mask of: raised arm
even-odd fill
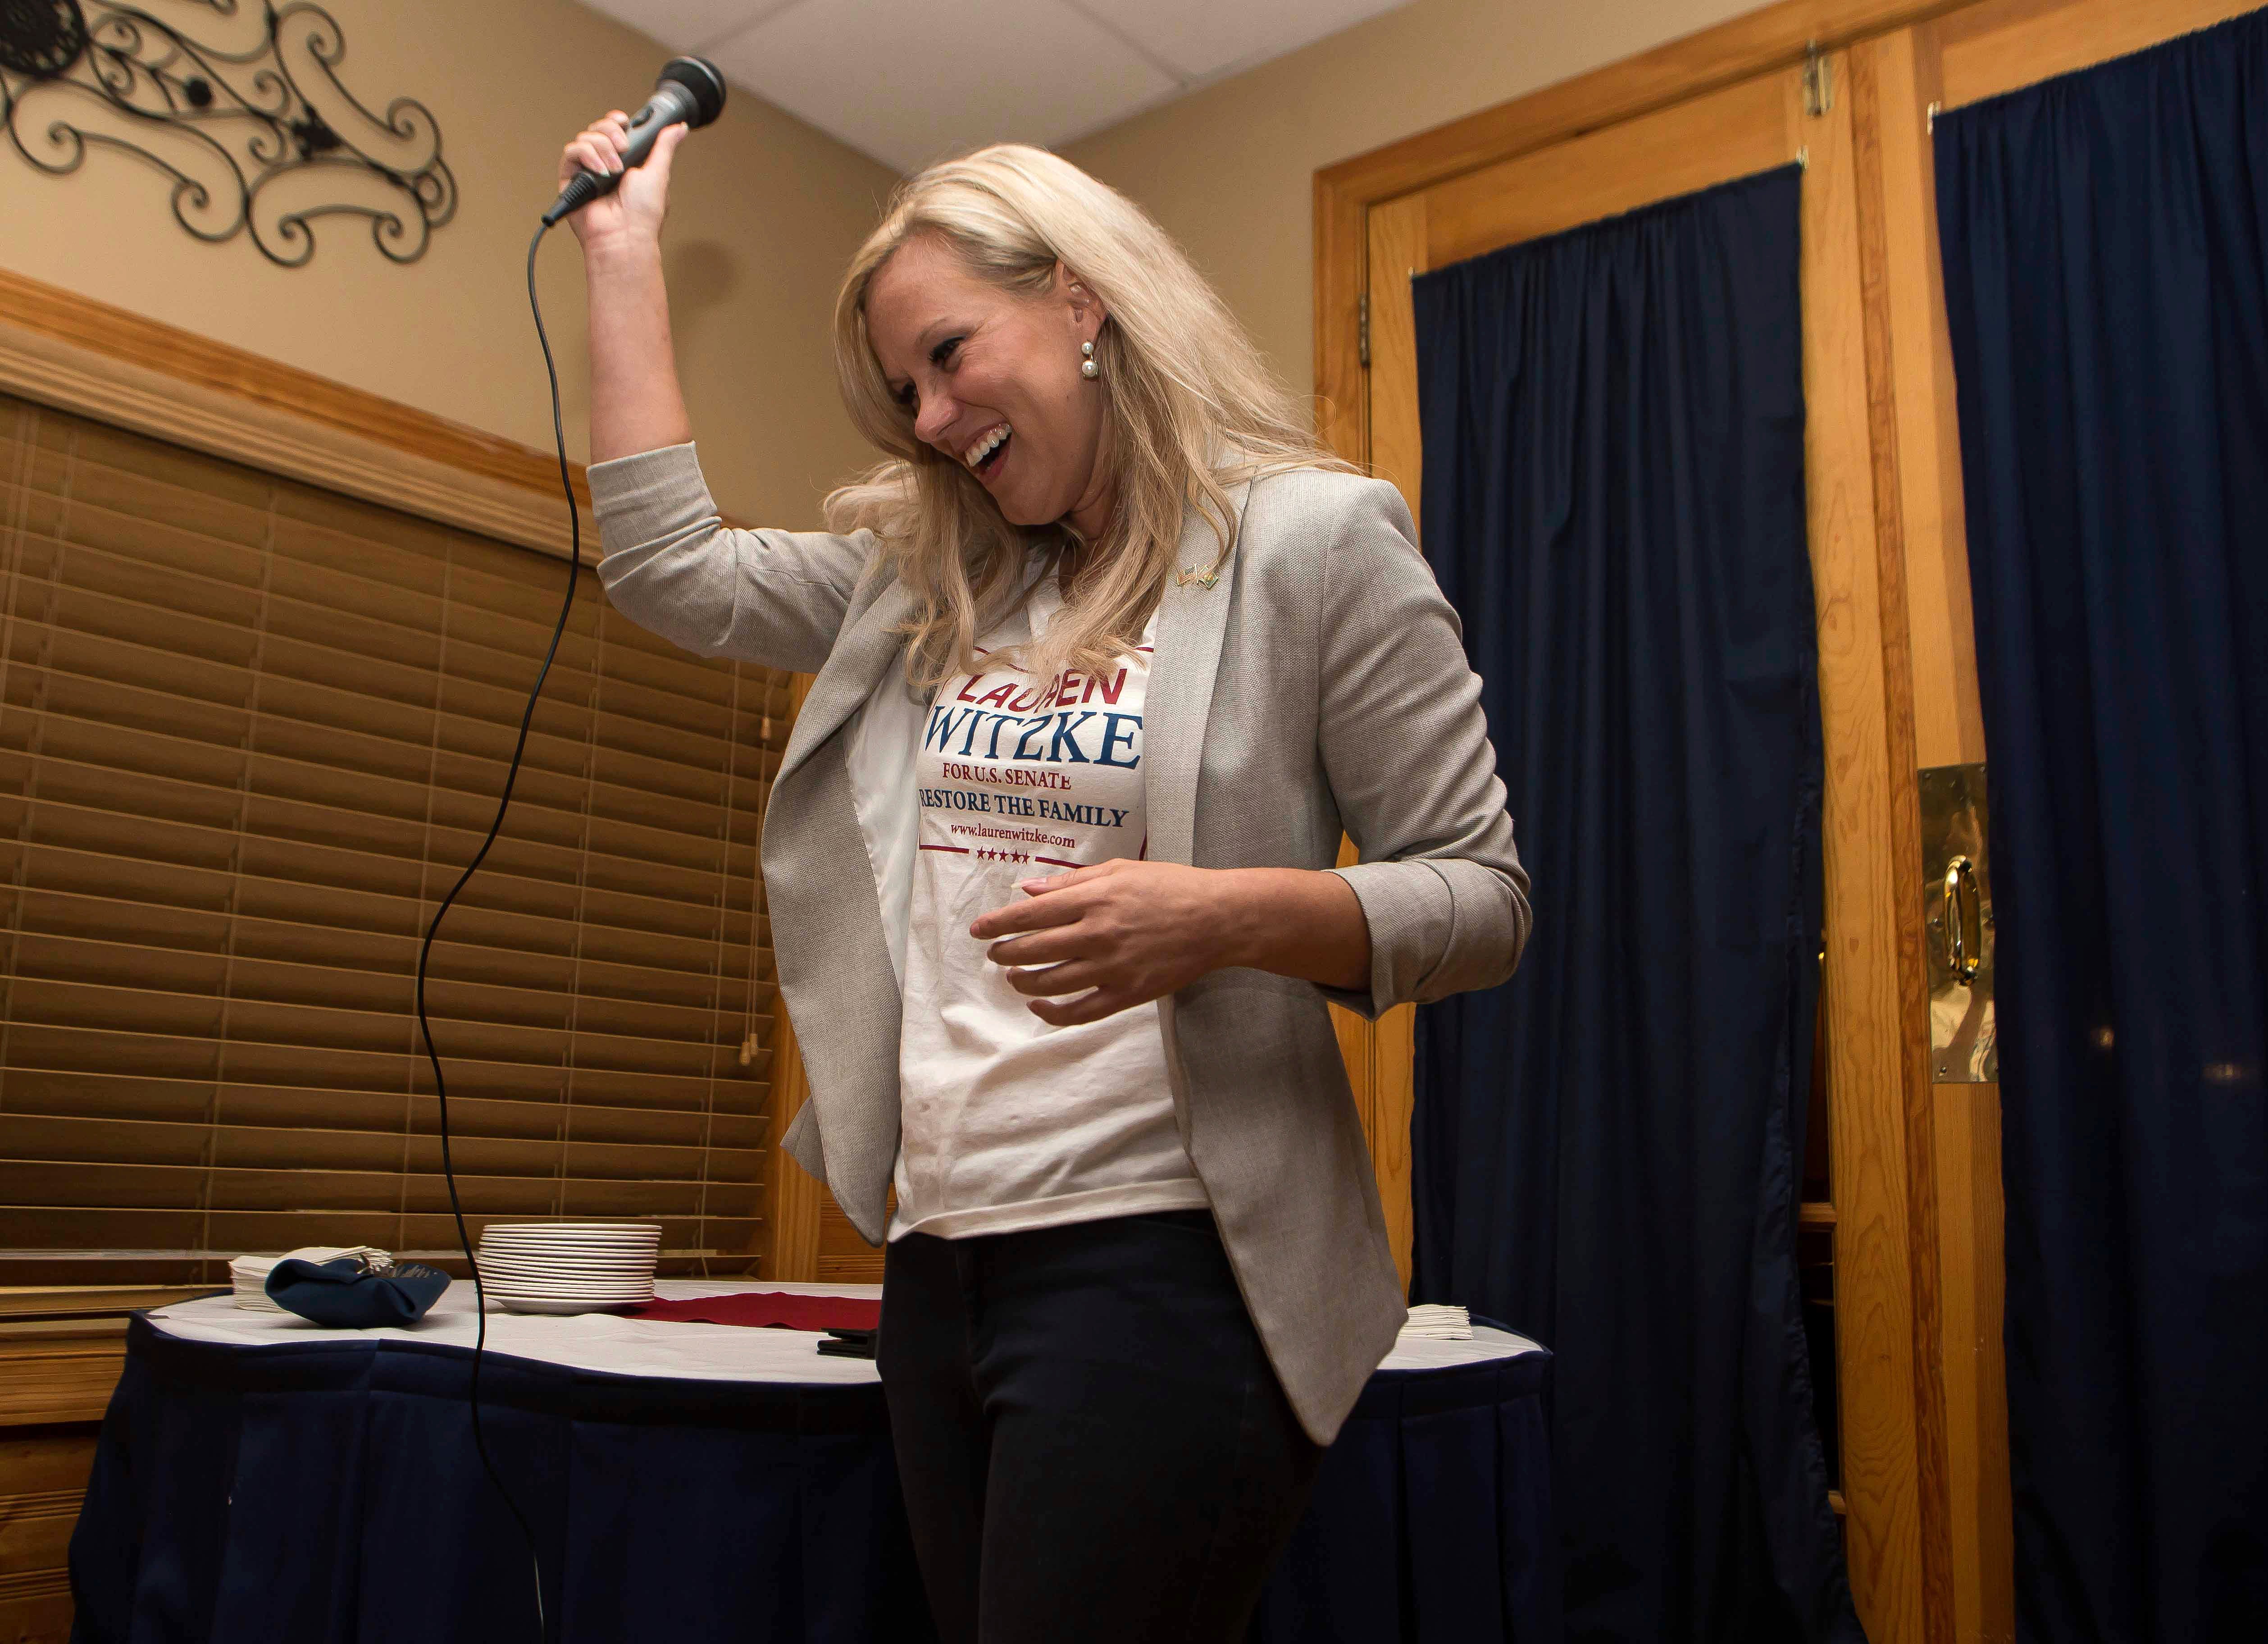
[[[870,536],[732,528],[721,520],[700,469],[675,367],[659,245],[672,166],[687,127],[666,129],[645,165],[630,170],[615,192],[592,202],[566,219],[582,246],[589,300],[591,489],[604,548],[600,573],[613,603],[632,620],[688,650],[811,673],[824,664],[874,546]],[[618,173],[627,137],[627,116],[615,110],[572,139],[561,155],[562,186],[580,169]]]
[[[659,242],[674,157],[688,128],[677,124],[663,131],[646,165],[630,171],[614,192],[590,203],[566,219],[583,248],[587,288],[591,380],[590,455],[594,463],[689,442],[693,437],[676,372]],[[622,154],[628,143],[627,115],[616,109],[578,135],[562,153],[562,187],[581,169],[608,173],[622,171]]]

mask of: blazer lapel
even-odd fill
[[[901,662],[904,638],[895,630],[913,613],[914,597],[894,578],[869,607],[848,624],[812,685],[798,717],[775,778],[775,787],[798,769],[865,703],[885,670]]]
[[[824,940],[799,946],[778,965],[782,995],[793,1017],[813,1097],[783,1144],[808,1167],[822,1172],[846,1213],[865,1237],[879,1244],[887,1228],[886,1192],[898,1135],[897,1062],[901,1002],[880,885],[859,821],[855,782],[844,745],[832,741],[903,654],[896,626],[910,613],[912,600],[894,579],[866,609],[850,619],[806,697],[776,777],[767,815],[764,874],[772,918],[787,927],[824,933]]]
[[[1161,596],[1144,722],[1144,790],[1148,815],[1148,856],[1186,865],[1192,862],[1196,791],[1226,622],[1234,593],[1237,556],[1222,552],[1211,527],[1197,507],[1187,508],[1174,564]],[[1234,498],[1239,519],[1250,491],[1248,484]]]

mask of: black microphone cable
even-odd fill
[[[532,1524],[504,1482],[486,1444],[481,1419],[480,1382],[486,1333],[485,1294],[476,1257],[466,1227],[453,1164],[446,1080],[427,1014],[426,984],[431,949],[443,919],[484,860],[503,826],[523,758],[535,709],[571,611],[580,569],[579,514],[564,447],[560,391],[555,360],[541,316],[535,280],[536,254],[554,219],[541,223],[527,249],[526,290],[549,380],[556,452],[571,525],[571,549],[566,589],[545,655],[527,698],[495,815],[480,846],[437,909],[423,934],[416,972],[416,1013],[435,1084],[444,1173],[459,1241],[474,1282],[476,1305],[476,1333],[468,1396],[474,1442],[488,1478],[504,1500],[526,1542],[534,1578],[539,1641],[549,1640],[540,1553]]]

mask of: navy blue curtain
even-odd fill
[[[1793,1228],[1817,978],[1821,743],[1805,509],[1799,278],[1800,174],[1791,167],[1417,277],[1415,295],[1424,442],[1423,545],[1462,623],[1535,891],[1535,932],[1513,983],[1420,1010],[1414,1133],[1418,1294],[1507,1319],[1555,1351],[1552,1435],[1570,1639],[1658,1641],[1859,1638],[1827,1492],[1794,1272]]]
[[[2007,1342],[2020,1636],[2041,1640],[2268,1640],[2268,1105],[2262,1078],[2268,987],[2268,14],[2257,13],[2199,35],[1939,118],[1935,150],[1945,274],[1957,374],[1969,544],[1989,769],[2007,1221]]]

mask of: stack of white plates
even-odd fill
[[[660,1226],[646,1222],[549,1222],[488,1226],[482,1232],[477,1257],[481,1278],[487,1294],[512,1312],[571,1314],[633,1304],[654,1299],[653,1277],[659,1247]]]
[[[1421,1304],[1409,1309],[1409,1316],[1400,1332],[1403,1337],[1424,1339],[1464,1341],[1474,1339],[1469,1310],[1465,1306],[1449,1304]]]

